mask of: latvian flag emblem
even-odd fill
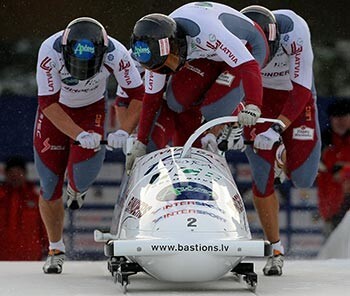
[[[158,41],[160,50],[160,56],[165,56],[169,54],[170,52],[170,48],[169,39],[167,38],[163,38]]]
[[[276,36],[277,38],[276,33],[277,33],[276,30],[276,25],[274,24],[270,24],[272,23],[268,24],[269,28],[269,35],[268,39],[269,41],[273,41],[276,40]]]

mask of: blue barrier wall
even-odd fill
[[[3,161],[10,156],[16,154],[24,156],[28,160],[33,160],[33,139],[32,137],[36,111],[37,109],[37,99],[34,97],[8,96],[2,96],[0,99],[0,136],[1,142],[0,157],[0,161]]]

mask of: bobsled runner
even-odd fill
[[[230,116],[213,120],[203,125],[191,136],[183,147],[164,148],[136,159],[129,177],[124,176],[114,211],[111,229],[108,233],[96,230],[94,234],[95,241],[105,243],[104,252],[108,259],[108,268],[117,283],[126,291],[130,275],[140,272],[144,272],[159,280],[177,282],[193,282],[217,280],[230,272],[243,278],[251,290],[255,291],[257,284],[257,275],[254,271],[253,263],[243,262],[246,257],[262,257],[271,255],[271,247],[268,241],[252,239],[242,198],[224,156],[191,146],[206,129],[218,124],[237,121],[237,117]],[[274,121],[266,119],[259,119],[259,122]]]

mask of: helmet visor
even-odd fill
[[[90,40],[85,39],[81,40],[77,40],[73,45],[68,46],[64,46],[63,55],[64,55],[65,65],[69,73],[74,77],[80,80],[85,80],[93,76],[98,73],[101,67],[104,57],[105,47],[101,45],[94,45]]]
[[[153,40],[146,41],[146,40],[132,40],[132,55],[141,65],[147,69],[151,70],[162,67],[166,61],[169,53],[170,53],[170,48],[166,50],[162,51],[160,47],[158,42]]]
[[[65,59],[67,62],[66,67],[71,76],[78,79],[79,80],[84,80],[88,79],[92,77],[99,72],[100,69],[102,64],[103,58],[103,56],[97,57],[93,59],[89,60],[83,60],[76,57],[72,55],[66,54],[66,58]]]
[[[132,42],[132,54],[133,58],[139,62],[142,66],[149,70],[162,74],[167,74],[178,71],[183,66],[186,59],[179,55],[178,48],[173,40],[169,42],[168,38],[164,38],[157,41],[157,45],[153,39],[149,42],[139,40]]]

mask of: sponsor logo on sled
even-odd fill
[[[212,245],[192,244],[179,244],[175,245],[151,245],[151,250],[156,252],[160,251],[164,251],[185,252],[226,252],[229,250],[230,246],[222,244],[218,245]]]
[[[180,215],[187,215],[191,214],[196,215],[204,215],[208,217],[210,217],[222,222],[226,223],[227,221],[226,219],[218,215],[208,211],[197,209],[180,209],[182,210],[171,211],[173,212],[168,212],[157,218],[152,221],[153,223],[157,223],[162,220],[165,219],[172,218],[176,217]]]
[[[213,197],[213,191],[208,187],[198,183],[190,182],[182,182],[180,183],[176,183],[169,186],[160,191],[156,198],[161,201],[168,200],[212,200],[217,199]]]
[[[185,201],[170,201],[164,206],[152,212],[152,214],[155,214],[161,211],[168,211],[174,209],[174,208],[183,207],[187,208],[191,206],[195,206],[204,207],[209,209],[218,211],[222,213],[223,214],[225,214],[225,211],[221,209],[217,206],[214,204],[209,202],[205,202],[192,200],[187,200]]]
[[[125,211],[134,216],[138,218],[140,218],[152,208],[151,206],[146,203],[142,201],[141,201],[135,197],[132,197],[127,206]]]

